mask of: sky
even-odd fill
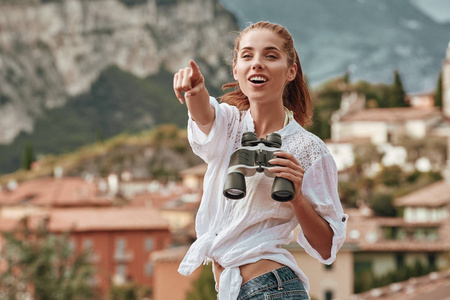
[[[436,21],[439,22],[450,22],[450,0],[411,0],[411,2],[415,4],[419,7],[427,14]]]

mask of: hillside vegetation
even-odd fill
[[[124,171],[130,171],[135,178],[151,178],[161,180],[176,179],[180,170],[203,162],[192,152],[187,139],[186,130],[180,129],[173,125],[160,125],[154,129],[135,134],[128,134],[124,133],[107,140],[82,147],[75,151],[59,155],[47,155],[34,164],[31,170],[20,170],[0,177],[0,185],[5,185],[11,180],[23,181],[40,177],[51,176],[56,167],[61,167],[65,175],[72,176],[83,176],[87,174],[95,176],[106,176],[112,172],[119,174]]]
[[[10,145],[0,145],[0,174],[12,172],[21,167],[22,153],[27,144],[31,144],[37,157],[49,154],[58,154],[70,152],[82,146],[106,139],[122,133],[136,133],[156,127],[158,124],[171,123],[179,127],[185,127],[187,122],[187,111],[185,106],[179,104],[172,91],[172,74],[166,71],[162,71],[158,74],[144,79],[139,78],[116,67],[112,66],[103,72],[92,86],[89,92],[73,99],[65,106],[48,111],[43,117],[39,118],[32,133],[22,132]]]

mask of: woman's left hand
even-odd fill
[[[303,196],[302,192],[302,188],[303,178],[305,171],[297,160],[292,154],[285,152],[275,152],[276,157],[270,160],[269,163],[276,166],[268,169],[275,174],[275,176],[284,178],[289,180],[293,182],[295,191],[294,199],[298,198],[299,196]]]

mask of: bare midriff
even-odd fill
[[[285,266],[274,261],[264,259],[257,262],[243,265],[239,267],[243,281],[242,279],[242,284],[252,279],[271,271]],[[220,276],[224,269],[222,266],[215,261],[214,264],[214,274],[217,281],[219,281]]]

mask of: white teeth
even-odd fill
[[[250,80],[250,81],[255,82],[265,82],[267,81],[266,78],[259,76],[253,76],[255,77],[251,77]]]

